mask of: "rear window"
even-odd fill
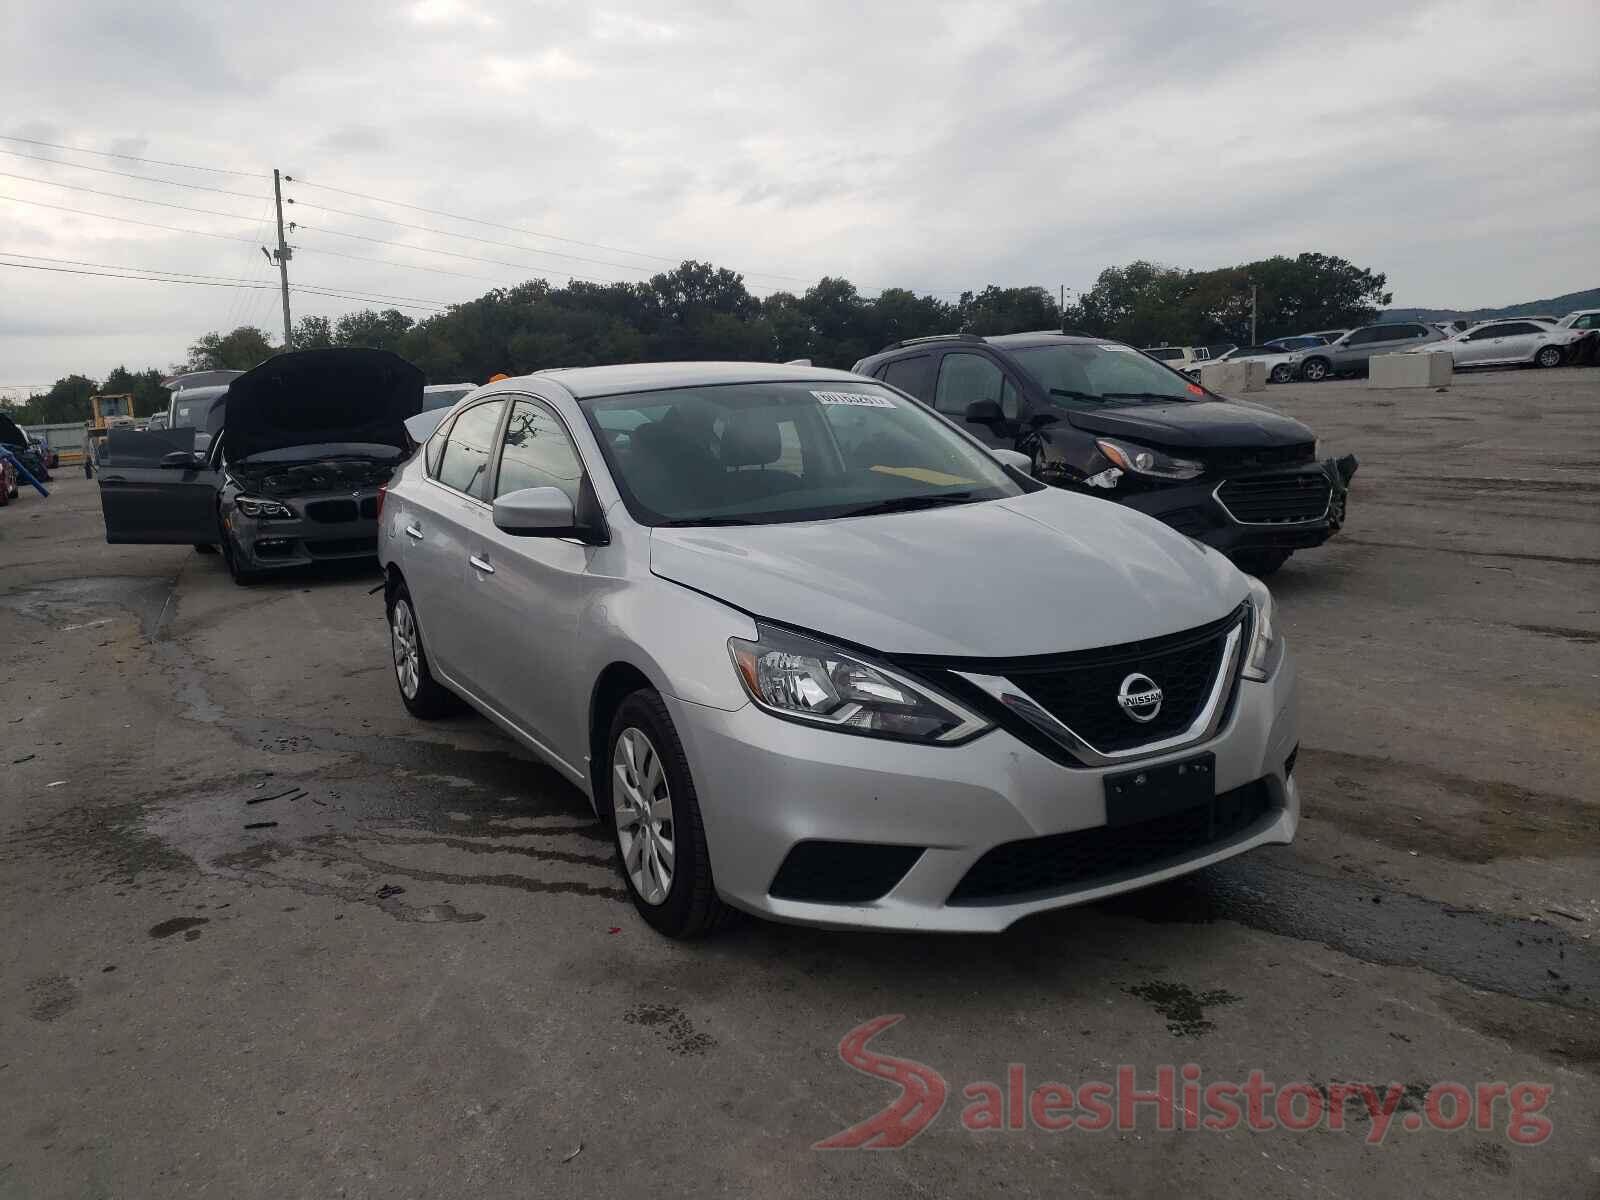
[[[488,475],[495,448],[494,439],[504,405],[503,399],[472,406],[459,415],[445,441],[436,476],[440,483],[481,500],[487,500]]]

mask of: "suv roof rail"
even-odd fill
[[[893,343],[883,348],[880,353],[902,347],[940,341],[959,341],[983,343],[987,340],[982,336],[970,333],[953,333],[949,334],[930,335],[905,339]]]

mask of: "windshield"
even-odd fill
[[[1058,343],[1018,348],[1011,351],[1019,366],[1038,383],[1054,406],[1078,410],[1151,403],[1165,403],[1200,400],[1205,394],[1188,380],[1129,347],[1108,343]]]
[[[586,400],[581,404],[632,516],[647,526],[781,523],[875,514],[1010,497],[1025,491],[981,448],[915,402],[868,381],[749,383],[644,392]]]

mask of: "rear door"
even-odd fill
[[[215,506],[221,473],[212,463],[193,461],[194,428],[141,432],[115,427],[108,434],[97,474],[108,543],[157,544],[215,544],[220,540]],[[188,465],[163,466],[163,459],[178,452],[192,456]]]
[[[1503,323],[1494,359],[1488,361],[1505,362],[1523,362],[1531,359],[1542,342],[1542,335],[1548,332],[1547,328],[1531,322],[1521,321]]]

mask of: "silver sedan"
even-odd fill
[[[1586,336],[1586,331],[1552,326],[1533,319],[1520,318],[1481,322],[1443,341],[1419,347],[1414,353],[1449,352],[1456,368],[1525,364],[1548,368],[1560,365],[1565,359],[1571,346]]]
[[[1294,835],[1297,826],[1295,679],[1267,589],[1211,550],[1135,510],[1043,486],[904,393],[859,376],[797,365],[659,364],[556,371],[493,383],[461,399],[392,480],[381,503],[379,547],[400,699],[420,719],[470,704],[567,777],[611,829],[625,886],[643,919],[670,937],[702,934],[736,908],[781,920],[844,927],[997,932],[1026,915],[1143,886]]]

